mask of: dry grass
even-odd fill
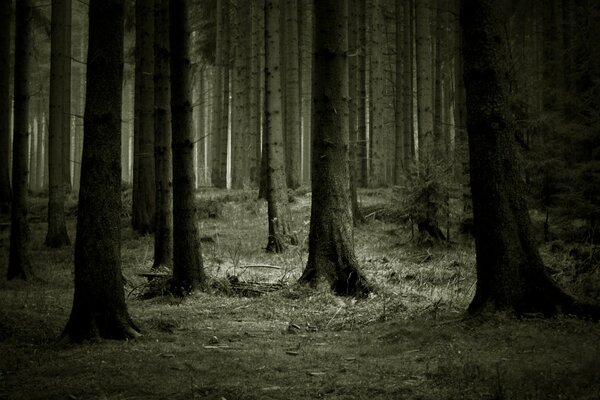
[[[196,294],[183,300],[166,296],[144,301],[138,297],[146,281],[136,273],[148,271],[152,260],[152,238],[136,236],[126,227],[123,233],[123,267],[127,282],[129,311],[145,335],[134,342],[106,342],[59,348],[56,341],[68,317],[72,296],[72,248],[55,251],[43,248],[44,223],[32,225],[35,280],[31,282],[0,282],[0,399],[293,399],[302,398],[361,399],[600,399],[600,326],[589,322],[565,318],[517,320],[502,315],[486,320],[465,318],[464,311],[473,293],[475,283],[473,250],[469,245],[457,245],[449,249],[419,249],[405,244],[410,234],[375,218],[356,231],[357,254],[367,276],[376,284],[378,291],[364,300],[341,298],[294,285],[306,261],[306,246],[291,247],[285,255],[268,255],[262,249],[266,243],[266,212],[264,204],[240,195],[223,202],[221,218],[200,220],[202,235],[215,239],[202,245],[206,269],[217,283],[232,275],[247,281],[282,282],[286,288],[253,298],[228,295],[222,290]],[[300,238],[306,237],[310,198],[302,194],[293,204],[294,222]],[[0,273],[4,273],[8,243],[5,233],[0,236]],[[363,193],[364,204],[376,205],[383,200],[380,192]],[[560,260],[566,267],[558,273],[562,283],[574,282],[570,265]],[[275,265],[281,269],[243,268],[248,264]],[[559,257],[545,252],[549,260]],[[219,199],[217,192],[206,196]],[[68,227],[73,234],[73,220]]]

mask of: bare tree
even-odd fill
[[[2,62],[0,65],[0,214],[6,214],[9,212],[11,200],[11,190],[9,173],[10,151],[10,126],[11,100],[9,84],[10,78],[10,62]],[[11,9],[12,1],[7,0],[0,3],[0,57],[4,60],[10,60],[12,14]]]
[[[190,49],[189,0],[171,0],[170,4],[171,94],[173,171],[173,226],[174,244],[172,289],[174,293],[182,296],[206,285],[206,276],[204,271],[194,198],[194,179],[193,160],[194,144],[192,126],[192,101]]]
[[[505,34],[499,21],[505,13],[500,2],[489,0],[463,0],[461,11],[461,24],[463,31],[464,57],[464,76],[468,114],[467,123],[470,153],[471,186],[473,198],[477,267],[477,286],[475,296],[469,307],[471,313],[499,310],[506,310],[521,315],[528,313],[541,313],[548,316],[561,312],[596,318],[600,317],[600,308],[580,303],[560,290],[548,275],[533,238],[528,210],[524,194],[526,190],[521,167],[517,159],[515,138],[510,126],[506,82],[507,71]]]
[[[31,74],[32,38],[32,8],[30,0],[19,0],[16,5],[16,17],[14,89],[14,127],[12,177],[13,191],[11,215],[11,230],[9,256],[9,262],[7,276],[8,280],[16,278],[26,279],[29,272],[30,262],[29,247],[29,227],[27,219],[28,208],[27,204],[28,180],[29,175],[28,164],[28,148],[29,132],[28,128],[30,101],[31,96],[29,84],[29,78]]]
[[[280,24],[281,0],[267,0],[265,8],[266,73],[265,114],[266,122],[263,155],[266,159],[265,165],[267,178],[267,191],[269,236],[266,248],[268,252],[280,252],[284,250],[290,236],[290,217],[285,172],[284,155],[282,105],[282,87],[280,45]]]
[[[370,291],[370,286],[360,271],[354,251],[352,214],[349,193],[348,144],[348,71],[347,0],[319,0],[315,5],[315,53],[313,89],[314,102],[313,119],[313,140],[312,198],[308,262],[300,280],[313,286],[328,285],[336,294],[364,296]]]
[[[136,32],[135,59],[136,63],[135,67],[134,150],[134,173],[132,199],[132,225],[135,231],[141,234],[146,234],[154,231],[155,204],[154,121],[154,107],[153,70],[154,56],[153,51],[154,21],[153,2],[149,0],[137,0],[135,6],[135,23]]]
[[[121,96],[123,73],[123,0],[91,0],[89,7],[89,40],[86,105],[84,116],[84,139],[75,248],[75,290],[71,314],[63,333],[64,339],[76,342],[97,338],[120,339],[134,338],[141,335],[129,315],[125,301],[121,268],[121,230],[120,225],[121,203],[121,166],[120,162],[121,132]]]
[[[155,140],[154,156],[155,160],[156,201],[154,256],[153,268],[158,268],[162,266],[171,267],[173,254],[173,220],[172,207],[173,203],[172,182],[171,120],[170,99],[169,33],[169,3],[165,0],[155,0],[155,27],[154,46],[155,60],[154,64]]]
[[[45,242],[48,247],[58,248],[69,244],[70,240],[67,232],[64,209],[65,195],[64,175],[63,164],[65,160],[63,153],[63,142],[70,139],[70,90],[65,90],[67,79],[70,87],[70,73],[66,74],[66,63],[70,64],[70,40],[65,40],[66,32],[65,25],[70,23],[70,0],[54,0],[52,4],[51,29],[52,29],[51,42],[50,93],[49,134],[48,152],[49,178],[48,229]],[[68,118],[63,117],[66,113]]]

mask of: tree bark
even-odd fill
[[[206,286],[206,276],[204,272],[200,240],[197,223],[197,216],[194,200],[194,182],[193,159],[194,145],[192,127],[192,90],[190,82],[191,69],[189,37],[190,35],[189,18],[190,0],[170,0],[171,93],[172,133],[173,168],[173,228],[174,244],[172,289],[175,294],[183,296],[195,290]]]
[[[406,127],[405,118],[409,118],[409,115],[404,113],[404,97],[408,94],[403,90],[405,74],[404,71],[408,66],[405,57],[405,51],[404,47],[405,43],[404,37],[407,33],[407,29],[404,23],[405,19],[404,16],[406,0],[403,2],[397,1],[395,6],[396,28],[395,38],[396,44],[396,69],[395,74],[396,84],[394,110],[395,116],[394,120],[395,124],[395,145],[394,172],[393,176],[395,185],[399,185],[407,172],[407,166],[404,164],[406,160],[406,147],[405,135],[410,134],[405,131]]]
[[[45,243],[48,247],[59,248],[70,243],[67,231],[64,210],[65,192],[63,164],[65,157],[63,157],[63,138],[70,135],[70,99],[65,98],[70,92],[65,91],[65,79],[70,79],[70,75],[65,75],[66,70],[65,63],[70,63],[70,50],[67,54],[64,37],[68,31],[65,29],[66,19],[71,16],[66,11],[71,9],[66,4],[70,0],[55,0],[52,4],[51,29],[52,29],[51,42],[50,94],[49,133],[48,154],[49,176],[48,227]],[[69,116],[68,120],[63,117],[65,113]],[[64,126],[65,121],[69,123],[68,127]],[[68,103],[69,109],[65,109]]]
[[[135,5],[136,34],[135,57],[135,110],[134,138],[137,144],[134,149],[134,169],[135,169],[132,198],[132,225],[134,230],[142,235],[154,232],[155,202],[155,172],[154,149],[154,106],[153,71],[154,56],[153,52],[154,16],[152,1],[146,0],[138,0]]]
[[[215,99],[217,103],[215,128],[213,138],[213,161],[211,177],[212,183],[215,187],[222,188],[227,188],[227,169],[229,118],[230,75],[229,71],[230,61],[230,35],[229,0],[217,0],[217,27],[216,50],[216,74]]]
[[[313,91],[314,100],[313,119],[313,148],[312,199],[308,263],[299,281],[315,287],[326,286],[339,295],[365,296],[370,290],[370,286],[360,271],[354,251],[352,218],[348,184],[349,180],[348,159],[348,41],[347,30],[348,18],[347,0],[321,0],[315,3],[315,49]]]
[[[313,20],[313,1],[309,0],[300,0],[299,5],[299,21],[300,59],[301,112],[302,124],[302,173],[301,175],[303,185],[310,184],[311,168],[311,148],[312,144],[311,133],[311,115],[312,99],[311,90],[312,84],[311,80],[312,70],[312,50]]]
[[[267,184],[268,188],[267,193],[269,234],[266,248],[268,252],[283,252],[290,236],[288,196],[286,183],[284,159],[283,127],[282,108],[282,98],[281,93],[282,89],[280,43],[280,0],[267,0],[265,8],[266,62],[266,117],[266,126],[265,135],[266,153]]]
[[[171,96],[170,85],[169,48],[169,3],[165,0],[155,0],[155,17],[154,21],[155,27],[154,46],[155,60],[154,64],[155,138],[155,146],[154,150],[156,187],[156,214],[155,218],[156,226],[155,232],[153,269],[164,267],[171,268],[173,261],[173,213],[171,134],[171,124],[170,101]]]
[[[414,0],[404,0],[405,9],[404,20],[404,24],[406,31],[404,37],[404,55],[405,59],[404,82],[402,89],[404,93],[404,106],[403,106],[405,117],[404,121],[406,134],[404,137],[405,143],[405,159],[404,164],[406,169],[415,163],[415,140],[414,136],[415,132],[414,119],[414,95],[413,91],[414,87],[413,83],[414,71],[414,29]]]
[[[348,43],[350,56],[348,62],[349,78],[349,149],[348,153],[349,163],[349,177],[351,206],[353,221],[355,226],[364,220],[358,204],[357,183],[358,169],[359,165],[357,160],[358,130],[358,54],[359,51],[358,34],[359,27],[358,14],[359,0],[350,0],[349,5]]]
[[[285,70],[285,119],[284,123],[285,149],[286,181],[288,188],[295,189],[299,187],[301,182],[300,170],[301,162],[301,150],[300,146],[301,142],[300,88],[299,71],[299,43],[298,20],[298,0],[285,0],[285,6],[283,9],[285,37],[284,50],[282,58]]]
[[[62,56],[63,58],[60,64],[62,79],[62,107],[61,105],[62,113],[61,132],[62,142],[62,166],[65,191],[70,194],[72,187],[72,179],[71,168],[73,164],[72,150],[71,121],[71,74],[72,42],[71,38],[72,22],[72,5],[71,0],[62,0],[63,6],[61,16],[63,22],[62,27],[62,41],[61,45],[63,48]]]
[[[549,316],[562,312],[596,318],[600,317],[599,307],[581,304],[560,290],[548,276],[533,238],[525,196],[526,190],[521,167],[518,162],[514,134],[510,128],[510,118],[505,80],[507,75],[505,53],[506,45],[501,23],[502,10],[498,3],[491,0],[463,0],[461,11],[464,51],[464,78],[466,90],[467,122],[470,156],[471,178],[475,230],[477,269],[477,287],[475,296],[469,307],[471,313],[499,310],[505,310],[520,315],[528,313],[540,313]]]
[[[31,63],[33,39],[31,33],[33,29],[32,22],[32,7],[29,0],[17,1],[16,8],[16,18],[14,84],[14,125],[12,174],[13,192],[11,215],[11,230],[9,256],[9,262],[7,274],[7,279],[27,279],[30,266],[29,241],[29,227],[27,219],[28,209],[27,203],[28,195],[28,162],[27,158],[29,134],[28,125],[31,94],[28,82],[31,75]]]
[[[370,146],[369,157],[369,176],[368,185],[371,187],[381,187],[386,185],[386,132],[384,128],[384,74],[383,57],[384,47],[383,38],[385,26],[383,20],[381,0],[371,0],[370,7],[370,25],[371,31],[369,49],[369,139]]]
[[[75,342],[91,339],[126,339],[140,336],[129,315],[125,301],[120,257],[121,168],[120,159],[121,112],[121,96],[123,72],[123,0],[91,0],[89,8],[90,24],[89,29],[88,82],[84,120],[84,140],[75,249],[75,291],[71,314],[63,333],[65,338]]]
[[[12,198],[9,169],[10,157],[10,118],[12,103],[9,84],[10,80],[10,63],[11,35],[12,16],[11,11],[11,7],[12,1],[3,1],[0,5],[0,58],[6,62],[0,63],[0,214],[8,214],[10,210],[11,196]]]
[[[369,155],[367,151],[368,130],[366,114],[367,116],[367,36],[366,13],[366,0],[362,0],[358,2],[358,49],[358,94],[357,103],[358,125],[358,143],[357,156],[360,167],[359,169],[360,173],[358,181],[361,187],[366,187],[369,182]]]
[[[431,162],[431,155],[433,148],[433,90],[432,73],[433,69],[432,60],[431,14],[431,0],[420,0],[416,2],[416,48],[417,82],[418,122],[419,133],[418,150],[420,170],[426,170]]]

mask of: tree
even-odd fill
[[[124,339],[137,337],[141,334],[129,316],[124,296],[120,249],[121,177],[120,150],[121,142],[121,96],[123,72],[123,0],[91,0],[89,4],[89,39],[86,105],[84,116],[84,139],[75,248],[75,290],[71,314],[63,333],[63,338],[76,342],[91,339]]]
[[[370,285],[360,271],[354,251],[352,214],[349,193],[348,142],[348,71],[347,0],[321,0],[315,3],[315,52],[313,90],[314,105],[313,114],[313,141],[312,198],[308,263],[299,281],[313,286],[328,285],[336,294],[364,296],[370,291]]]
[[[420,167],[423,171],[430,166],[433,147],[433,87],[432,76],[433,68],[432,51],[431,18],[431,0],[419,0],[416,4],[416,55],[417,77],[417,90],[419,142],[418,143],[418,159]]]
[[[71,0],[59,0],[65,3],[60,7],[62,10],[62,37],[63,59],[61,63],[62,71],[62,110],[63,108],[61,125],[62,135],[62,159],[63,157],[62,166],[65,191],[70,192],[72,188],[71,165],[72,165],[71,156],[71,83],[71,59],[72,55],[71,51],[72,43],[71,37],[72,23],[72,4]]]
[[[154,257],[153,269],[163,266],[172,267],[173,247],[172,176],[171,127],[170,96],[169,39],[169,6],[167,0],[155,0],[155,25],[154,48],[155,57],[154,68],[155,134],[155,146],[154,150],[156,187],[156,203]]]
[[[154,231],[155,204],[155,172],[154,149],[154,107],[153,68],[154,58],[153,49],[154,21],[153,2],[149,0],[137,0],[135,6],[135,27],[136,31],[135,61],[134,138],[134,174],[132,200],[132,225],[135,231],[141,234],[147,234]]]
[[[32,33],[32,7],[29,0],[17,1],[16,10],[16,16],[14,88],[14,130],[12,175],[13,193],[11,215],[11,230],[9,256],[9,262],[7,276],[9,280],[14,278],[27,279],[30,265],[29,250],[29,227],[27,219],[28,208],[27,204],[28,180],[29,171],[27,162],[29,133],[28,127],[30,100],[31,96],[29,84],[29,78],[31,74]]]
[[[280,63],[280,0],[267,0],[265,8],[266,74],[266,91],[265,96],[266,108],[265,112],[266,124],[264,143],[265,147],[263,157],[266,156],[268,219],[269,233],[266,249],[270,252],[282,252],[285,248],[286,240],[290,237],[288,197],[286,182],[284,160],[283,126],[282,109],[282,81]]]
[[[370,8],[370,38],[368,47],[369,55],[369,151],[368,159],[369,159],[368,185],[372,187],[380,187],[386,185],[386,135],[388,134],[385,128],[384,113],[384,67],[383,62],[385,45],[384,41],[385,25],[383,21],[382,0],[370,0],[369,4]]]
[[[358,178],[360,186],[365,187],[369,184],[369,156],[367,150],[367,142],[368,138],[367,131],[368,127],[367,120],[367,47],[366,5],[366,1],[361,1],[358,2],[358,19],[358,35],[357,39],[358,57],[357,104],[358,124],[357,154],[360,174]]]
[[[204,271],[194,198],[194,179],[193,160],[194,144],[192,126],[192,90],[190,82],[191,66],[189,55],[190,30],[189,25],[189,0],[170,0],[171,96],[173,171],[173,226],[174,244],[172,289],[174,293],[182,296],[197,289],[203,288],[206,284],[206,276]]]
[[[219,188],[227,188],[227,164],[228,146],[230,81],[230,31],[229,4],[230,0],[217,0],[217,21],[216,54],[215,95],[216,108],[215,113],[216,122],[212,140],[213,159],[211,177],[212,184]]]
[[[461,11],[464,53],[464,79],[466,91],[467,127],[469,141],[471,180],[475,232],[477,267],[477,286],[475,296],[468,309],[473,313],[494,310],[506,310],[521,315],[528,313],[542,313],[547,316],[561,312],[598,318],[600,311],[597,307],[581,304],[560,290],[547,274],[533,237],[525,196],[526,190],[521,167],[518,162],[516,144],[511,125],[507,100],[506,75],[505,33],[499,22],[505,13],[500,3],[492,0],[463,0]]]
[[[53,0],[52,5],[52,12],[51,23],[52,31],[51,40],[50,95],[49,132],[48,154],[49,172],[48,230],[45,242],[48,247],[58,248],[69,244],[70,240],[67,232],[64,209],[65,191],[63,167],[63,144],[65,136],[70,140],[70,90],[65,91],[66,84],[65,80],[69,79],[69,89],[71,75],[66,73],[65,63],[71,64],[70,49],[65,46],[71,42],[65,39],[67,20],[70,20],[70,0]],[[68,115],[68,119],[64,118],[64,114]]]
[[[11,190],[9,173],[10,151],[10,126],[11,100],[9,84],[10,78],[10,62],[5,62],[0,63],[0,214],[6,214],[9,212],[11,200]],[[12,16],[11,7],[12,1],[3,1],[0,5],[0,56],[2,60],[10,60],[11,38],[11,22]]]
[[[300,147],[301,143],[300,86],[299,53],[298,0],[285,0],[285,6],[282,12],[285,23],[283,24],[285,40],[283,47],[282,60],[282,66],[285,72],[284,74],[285,79],[284,86],[285,91],[284,102],[284,119],[285,164],[286,182],[287,186],[291,189],[295,189],[299,187],[301,183],[300,169],[301,163],[301,151]]]

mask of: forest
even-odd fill
[[[474,399],[600,399],[600,250],[598,232],[600,220],[600,2],[588,0],[2,0],[0,8],[0,162],[0,399]]]

